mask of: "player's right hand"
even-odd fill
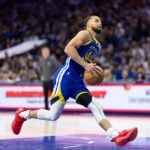
[[[85,64],[84,68],[86,71],[90,71],[95,70],[96,64],[94,63],[86,63],[86,66]]]

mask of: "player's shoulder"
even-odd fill
[[[91,38],[91,37],[88,31],[86,30],[80,30],[77,34],[78,37],[81,37],[85,39],[90,40]]]
[[[89,32],[86,30],[80,30],[77,34],[83,35],[86,36],[90,36]]]

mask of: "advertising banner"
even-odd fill
[[[118,84],[119,85],[113,84],[102,84],[104,85],[96,86],[87,86],[91,93],[95,98],[103,103],[104,110],[110,112],[114,112],[112,111],[119,112],[150,112],[150,84],[132,84],[134,85],[128,84],[124,85]],[[30,84],[32,85],[0,85],[0,109],[15,109],[19,107],[23,107],[35,109],[44,107],[44,103],[43,90],[41,85],[34,85]],[[84,107],[75,103],[75,100],[71,99],[69,99],[65,107],[65,110],[69,110],[74,111],[74,110],[87,111]]]

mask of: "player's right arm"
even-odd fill
[[[74,38],[70,40],[68,44],[66,45],[65,50],[64,50],[67,55],[69,56],[76,62],[80,65],[86,70],[89,71],[93,69],[94,67],[95,69],[96,64],[92,63],[88,63],[84,61],[85,60],[81,58],[76,49],[83,45],[85,43],[91,40],[91,36],[89,35],[88,31],[84,30],[82,31],[80,31]]]

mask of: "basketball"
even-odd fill
[[[98,66],[96,66],[96,68],[94,70],[90,71],[85,71],[84,74],[84,80],[85,80],[87,84],[92,85],[97,85],[101,83],[102,83],[102,82],[104,78],[104,72],[102,68]]]

